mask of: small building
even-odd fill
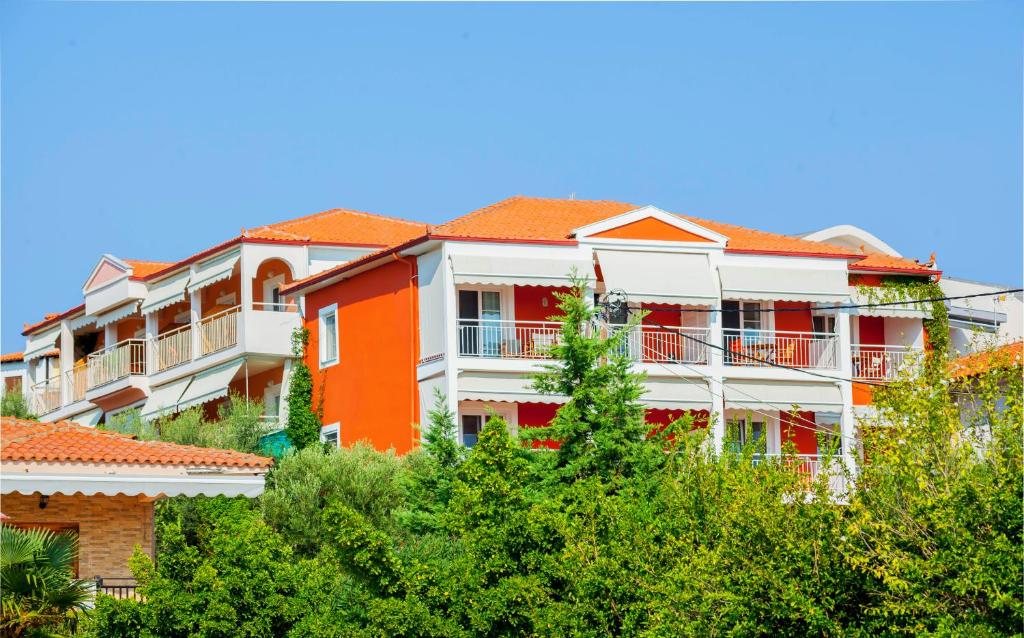
[[[0,354],[0,376],[2,376],[2,385],[0,385],[0,396],[12,392],[26,394],[28,389],[36,380],[30,375],[30,371],[23,352],[14,352],[10,353]],[[52,350],[41,354],[40,359],[41,364],[36,366],[33,370],[43,380],[47,379],[51,369],[55,373],[59,352]]]
[[[155,501],[170,496],[258,496],[264,490],[264,477],[273,459],[232,451],[196,447],[156,441],[139,441],[133,436],[87,427],[70,422],[44,423],[5,417],[0,420],[0,508],[5,516],[4,523],[25,528],[44,528],[59,532],[70,531],[79,537],[78,577],[83,578],[125,579],[131,576],[127,563],[137,545],[150,556],[154,556],[153,511]]]

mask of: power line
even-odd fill
[[[998,291],[972,294],[896,301],[858,304],[840,304],[827,306],[823,305],[816,306],[813,310],[834,310],[899,306],[944,301],[1010,294],[1024,291],[1024,288],[1017,288]],[[699,313],[732,312],[739,312],[739,310],[727,310],[720,308],[712,308],[658,308],[658,312]],[[742,309],[743,313],[763,313],[807,312],[808,308],[761,308],[757,309]],[[607,302],[602,302],[596,305],[608,306],[612,305]]]
[[[889,384],[867,380],[857,380],[818,373],[802,368],[777,363],[765,358],[757,357],[740,352],[735,352],[704,340],[693,337],[682,332],[682,327],[668,327],[655,321],[652,325],[656,326],[668,332],[679,331],[674,333],[684,338],[714,349],[720,350],[732,356],[737,356],[773,367],[796,371],[805,374],[829,380],[850,383],[859,383],[876,386],[885,386]]]
[[[791,408],[784,408],[774,403],[766,401],[737,388],[733,388],[739,393],[760,403],[774,407],[780,411],[789,414],[791,418],[811,424],[810,426],[791,421],[788,424],[812,431],[816,433],[822,433],[837,436],[841,439],[848,439],[851,443],[856,444],[856,438],[843,436],[841,428],[836,432],[820,428],[817,423],[798,414],[794,414]],[[726,401],[725,395],[715,393],[708,385],[696,382],[674,371],[662,362],[656,362],[671,374],[708,392],[712,398],[721,398],[724,406]],[[761,415],[767,419],[778,419],[781,425],[781,418],[755,409],[748,409],[749,412]],[[688,365],[680,363],[680,365],[692,371],[698,376],[709,381],[711,377]],[[720,416],[725,420],[725,414]]]

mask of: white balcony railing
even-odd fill
[[[561,333],[561,324],[557,322],[490,320],[459,320],[458,325],[459,356],[512,359],[549,359],[551,347],[557,343]]]
[[[30,399],[30,408],[36,415],[42,415],[53,411],[61,407],[62,403],[61,390],[61,376],[55,376],[45,381],[35,384],[31,387],[29,395]]]
[[[88,373],[88,388],[92,389],[134,375],[146,375],[146,341],[142,339],[128,339],[112,345],[89,355],[87,359]]]
[[[706,344],[710,335],[709,328],[681,328],[669,331],[655,329],[642,325],[630,327],[622,346],[627,354],[634,360],[642,362],[687,363],[704,364],[708,362],[708,348]],[[627,329],[625,325],[610,324],[606,327],[610,333]]]
[[[824,473],[826,477],[831,491],[836,494],[841,494],[845,492],[846,486],[842,457],[837,455],[800,454],[794,455],[766,454],[758,454],[753,459],[754,465],[771,462],[781,463],[796,474],[803,485],[807,488]]]
[[[873,345],[867,344],[853,344],[851,348],[852,354],[852,375],[854,379],[858,379],[878,381],[891,381],[897,378],[899,374],[909,366],[914,364],[922,354],[922,350],[906,346]]]
[[[186,325],[157,336],[150,342],[153,349],[155,372],[160,372],[192,360],[192,334],[191,325]]]
[[[838,337],[833,334],[823,333],[741,329],[725,329],[724,334],[725,361],[727,365],[761,367],[783,366],[805,368],[838,369]]]
[[[235,306],[203,319],[198,324],[201,346],[200,357],[216,352],[233,347],[238,343],[238,329],[240,306]]]
[[[64,373],[64,381],[70,388],[70,393],[69,402],[72,403],[85,399],[85,394],[88,387],[88,364],[81,364]]]

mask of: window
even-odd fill
[[[340,447],[340,423],[335,423],[322,427],[320,437],[320,441],[333,447]]]
[[[333,304],[320,310],[319,314],[318,333],[320,368],[324,368],[338,363],[338,348],[339,338],[337,316],[337,304]]]
[[[815,418],[816,426],[819,431],[817,438],[817,452],[819,455],[830,454],[837,455],[842,454],[842,441],[840,423],[840,415],[836,414],[822,413],[816,413]]]
[[[498,356],[501,350],[502,338],[502,328],[501,293],[496,291],[458,290],[459,354],[466,355]]]
[[[812,317],[812,328],[814,333],[835,334],[835,330],[836,320],[835,316],[821,315],[816,315]]]
[[[461,418],[461,439],[463,444],[468,447],[473,447],[478,442],[479,436],[486,418],[484,415],[474,414],[464,414]]]
[[[745,446],[757,442],[764,445],[765,435],[764,421],[751,421],[749,422],[745,419],[737,419],[733,421],[735,425],[736,439],[733,444],[737,452]]]

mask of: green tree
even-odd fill
[[[73,629],[78,612],[85,610],[91,598],[91,583],[74,578],[72,569],[78,550],[77,536],[69,533],[58,534],[42,529],[20,529],[7,525],[0,525],[0,629],[3,635],[15,638],[22,636],[49,635]]]
[[[564,482],[572,482],[580,478],[596,475],[608,477],[632,473],[632,461],[650,431],[644,420],[645,410],[639,399],[643,392],[642,376],[632,372],[625,341],[632,324],[605,337],[597,329],[595,311],[586,300],[586,289],[583,281],[574,278],[572,291],[555,293],[561,315],[551,318],[561,322],[561,333],[557,344],[552,347],[553,362],[545,366],[546,371],[535,378],[533,387],[543,394],[568,396],[569,401],[559,408],[550,426],[528,429],[524,434],[531,440],[550,440],[558,444],[555,459],[556,475]]]
[[[288,418],[285,430],[293,446],[300,449],[319,443],[321,426],[320,419],[313,407],[313,387],[311,371],[304,361],[309,339],[309,331],[302,326],[293,332],[292,339],[293,362],[288,395],[286,400],[288,407]]]
[[[31,411],[23,393],[19,391],[6,391],[0,399],[0,416],[9,416],[29,420],[36,420],[37,418]]]

